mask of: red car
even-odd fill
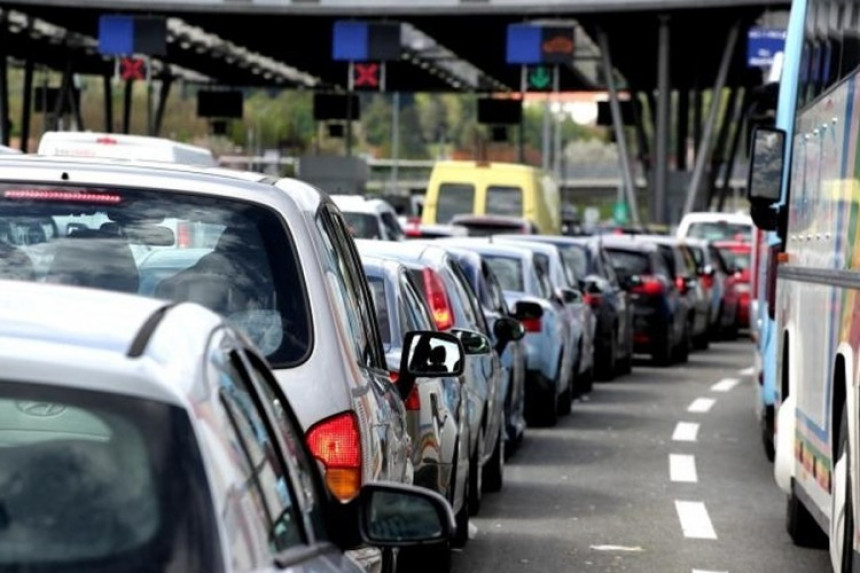
[[[752,247],[749,243],[737,241],[720,241],[714,243],[724,260],[730,272],[726,284],[727,290],[733,290],[738,300],[736,319],[737,328],[748,328],[750,324],[751,270]]]

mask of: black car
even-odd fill
[[[628,237],[607,237],[603,244],[622,285],[628,290],[634,311],[633,339],[636,352],[650,354],[656,364],[664,366],[676,361],[683,362],[687,360],[689,349],[689,332],[687,318],[690,312],[690,302],[678,289],[674,277],[657,245],[650,242],[634,240]]]

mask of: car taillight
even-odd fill
[[[541,332],[541,318],[525,318],[520,320],[523,327],[526,332]]]
[[[675,284],[677,288],[681,294],[685,294],[688,290],[688,286],[687,282],[684,277],[678,276],[675,280]]]
[[[409,394],[404,402],[405,409],[408,411],[420,411],[420,395],[418,389],[418,385],[414,384]],[[389,371],[389,377],[392,382],[396,384],[399,380],[399,373],[394,371]]]
[[[650,295],[658,295],[663,294],[664,290],[662,282],[655,277],[642,277],[642,283],[632,288],[632,292],[639,294]]]
[[[585,293],[583,296],[583,301],[588,305],[592,307],[596,307],[600,305],[602,301],[602,295],[595,293]]]
[[[177,230],[176,243],[178,248],[189,248],[191,245],[191,229],[189,223],[185,222],[179,222],[177,225]]]
[[[704,287],[704,288],[711,289],[714,284],[714,277],[706,274],[701,274],[700,279]]]
[[[454,325],[453,315],[449,301],[443,284],[441,279],[437,273],[429,268],[425,268],[423,272],[424,284],[425,292],[437,329],[441,331],[446,331]]]
[[[361,442],[358,421],[354,413],[348,412],[319,422],[308,431],[306,438],[310,451],[325,466],[325,481],[331,492],[341,501],[348,501],[357,495],[361,486]]]

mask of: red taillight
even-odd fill
[[[714,277],[706,274],[701,274],[700,279],[705,289],[709,289],[713,288],[714,282]]]
[[[100,137],[95,140],[96,145],[97,144],[117,145],[118,141],[114,138],[110,137]]]
[[[525,318],[520,321],[524,328],[526,332],[541,332],[541,318]]]
[[[409,394],[404,402],[405,409],[408,411],[420,411],[420,395],[418,389],[418,385],[414,384]],[[394,371],[389,371],[389,377],[391,382],[396,384],[399,380],[399,373]]]
[[[664,291],[663,283],[658,279],[654,277],[642,277],[642,283],[632,288],[632,292],[639,294],[650,295],[661,295]]]
[[[176,242],[178,248],[187,248],[191,246],[191,229],[189,223],[185,222],[181,222],[177,224],[177,233]]]
[[[390,371],[389,373],[389,377],[392,383],[397,383],[399,379],[399,373],[394,371]]]
[[[675,280],[675,284],[677,288],[681,294],[685,294],[688,290],[688,285],[686,280],[683,276],[678,276]]]
[[[322,421],[314,426],[308,431],[306,439],[311,452],[325,467],[325,480],[332,493],[340,500],[347,501],[357,495],[361,486],[361,442],[358,421],[354,413],[348,412]]]
[[[446,331],[454,325],[453,315],[449,301],[443,284],[441,279],[437,273],[429,268],[425,268],[423,272],[424,284],[425,292],[437,329],[441,331]]]
[[[596,307],[600,305],[602,301],[602,295],[594,293],[585,293],[583,296],[583,301],[588,305],[592,307]]]

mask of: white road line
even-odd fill
[[[739,370],[738,373],[742,376],[753,376],[755,373],[755,368],[756,367],[752,366],[747,368]]]
[[[686,538],[706,539],[718,539],[710,519],[704,503],[700,502],[696,502],[680,501],[676,500],[675,504],[683,532]]]
[[[715,392],[727,392],[731,390],[739,384],[740,380],[736,378],[726,378],[721,380],[712,386],[711,390]]]
[[[691,455],[669,454],[670,477],[670,481],[675,482],[696,483],[698,481],[695,461],[695,457]]]
[[[694,569],[693,568],[692,573],[729,573],[726,571],[716,571],[706,570]]]
[[[693,442],[697,441],[697,435],[699,428],[699,423],[683,422],[678,422],[675,428],[672,438],[673,441]]]
[[[692,402],[688,408],[688,412],[699,413],[706,413],[712,408],[716,401],[715,399],[707,398],[698,398]]]

